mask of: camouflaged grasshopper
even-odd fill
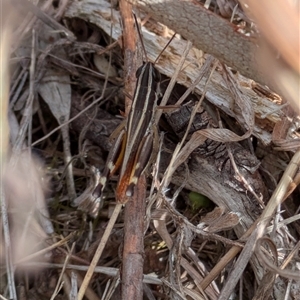
[[[120,170],[118,183],[116,193],[116,197],[117,203],[126,203],[133,195],[135,187],[141,175],[144,171],[150,159],[153,148],[153,126],[157,103],[160,91],[160,83],[161,77],[159,71],[155,68],[155,64],[160,56],[158,56],[154,63],[149,62],[137,23],[135,15],[136,23],[146,61],[142,66],[137,69],[136,76],[137,80],[131,107],[125,126],[120,132],[115,140],[114,144],[109,153],[105,167],[102,173],[98,184],[91,195],[94,200],[93,210],[96,213],[100,205],[102,195],[108,178]],[[172,40],[172,38],[163,49],[162,53]]]

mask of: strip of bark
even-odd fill
[[[168,1],[146,0],[128,0],[129,2],[150,14],[156,20],[166,25],[194,44],[199,49],[211,54],[222,62],[238,71],[243,75],[258,82],[266,84],[266,79],[260,70],[259,65],[256,59],[257,45],[257,41],[238,32],[237,27],[225,19],[208,10],[201,4],[192,0],[176,0]]]

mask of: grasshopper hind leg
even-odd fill
[[[127,187],[126,191],[126,195],[127,197],[131,197],[132,196],[134,192],[134,188],[137,183],[139,178],[147,166],[151,156],[153,148],[153,138],[152,134],[149,134],[144,137],[142,142],[139,147],[135,158],[135,163],[134,165],[135,167],[132,172],[128,187]]]
[[[126,142],[126,133],[124,128],[120,133],[115,142],[109,153],[105,167],[102,173],[100,178],[99,183],[94,190],[92,194],[92,195],[95,199],[100,198],[102,197],[103,191],[106,185],[108,178],[114,174],[119,168],[123,159],[125,146]]]

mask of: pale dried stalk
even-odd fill
[[[94,270],[95,273],[99,273],[107,275],[111,277],[114,277],[118,275],[119,271],[120,270],[116,268],[106,267],[97,266]],[[49,263],[37,262],[33,262],[27,265],[30,266],[44,268],[63,268],[64,264]],[[150,275],[144,274],[143,282],[149,284],[163,285],[160,279],[155,275]],[[87,271],[89,267],[89,266],[78,265],[68,264],[65,269],[69,269],[81,271]],[[26,262],[24,265],[26,266]]]
[[[1,4],[1,9],[5,9],[9,13],[6,19],[2,13],[0,19],[2,25],[0,29],[1,32],[0,37],[0,66],[1,64],[0,73],[0,81],[1,85],[0,94],[0,167],[0,180],[1,214],[3,227],[5,260],[6,266],[8,289],[9,298],[13,299],[17,299],[16,288],[14,278],[14,268],[12,260],[12,251],[8,216],[7,209],[7,199],[4,192],[3,179],[7,161],[7,156],[9,148],[9,136],[8,113],[9,91],[9,65],[10,47],[12,30],[9,18],[14,17],[11,11],[12,7],[9,6],[8,1]]]
[[[66,267],[68,264],[74,249],[75,245],[75,243],[73,243],[69,253],[68,254],[65,259],[60,275],[57,282],[56,286],[50,299],[50,300],[54,300],[56,296],[57,296],[59,292],[62,287],[63,282],[62,281],[64,273],[65,273]]]
[[[188,42],[185,48],[181,58],[173,75],[171,79],[165,92],[161,101],[161,106],[165,106],[167,103],[171,93],[177,81],[179,73],[181,70],[183,66],[187,56],[192,47],[192,43]],[[157,124],[162,114],[162,110],[158,110],[155,117],[156,122]]]
[[[20,128],[17,139],[14,145],[13,146],[13,153],[17,154],[16,155],[15,157],[16,159],[23,149],[21,148],[25,146],[25,140],[27,132],[32,120],[32,106],[34,98],[35,76],[36,54],[36,34],[34,29],[32,32],[32,49],[31,53],[30,74],[30,82],[29,93],[22,119],[20,123]]]
[[[85,292],[88,286],[95,269],[104,249],[105,246],[110,236],[110,234],[117,219],[122,207],[122,204],[117,204],[114,209],[103,235],[94,255],[87,272],[81,285],[80,289],[78,293],[78,300],[82,300],[85,294]]]

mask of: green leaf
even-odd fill
[[[212,201],[210,199],[203,195],[196,192],[190,192],[189,194],[189,198],[191,206],[193,211],[199,210],[201,208],[205,208],[211,205],[212,203]]]

